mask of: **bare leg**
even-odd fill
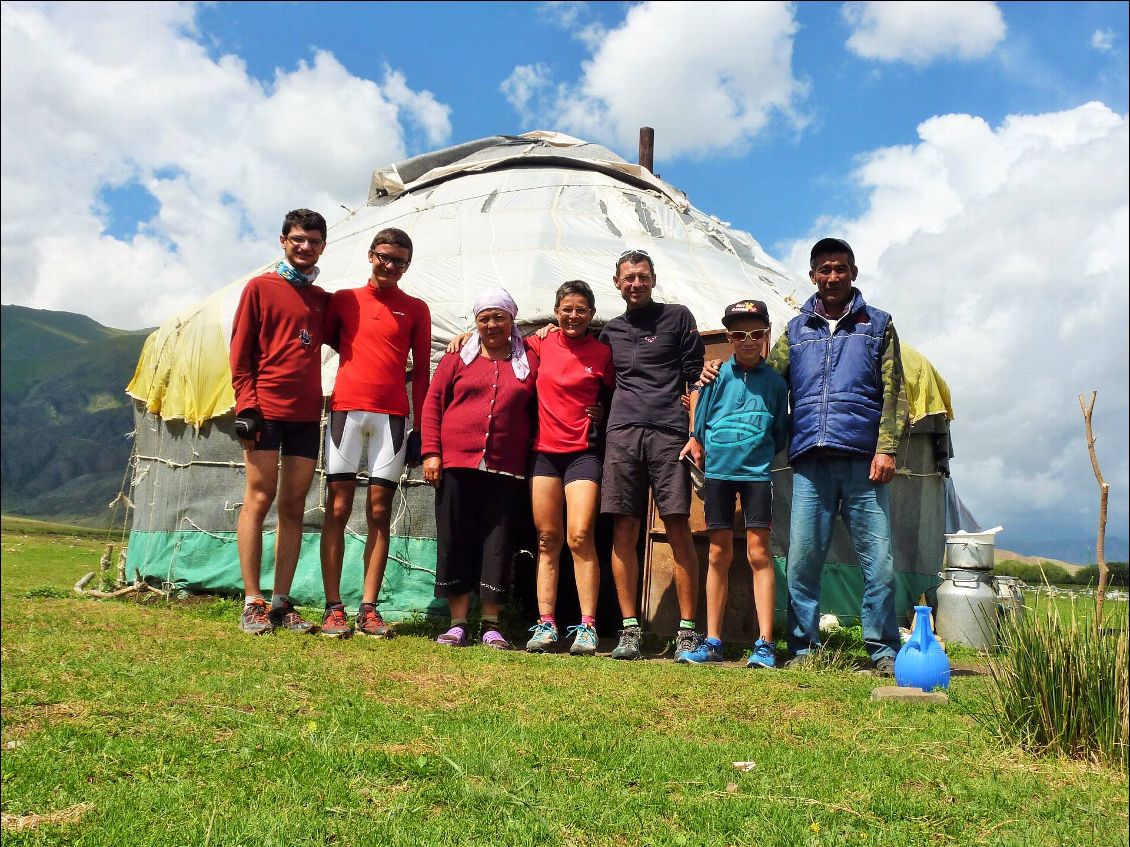
[[[728,593],[728,576],[733,557],[733,529],[710,529],[709,536],[708,570],[706,582],[707,622],[707,637],[721,640],[724,615]]]
[[[302,529],[306,498],[315,471],[316,459],[296,456],[282,456],[277,506],[278,526],[276,545],[274,591],[276,595],[289,593],[297,565],[302,539]]]
[[[760,638],[773,643],[773,618],[775,598],[775,571],[770,550],[770,528],[749,528],[747,532],[747,558],[752,570],[753,593]]]
[[[344,554],[346,525],[351,514],[357,481],[353,480],[331,481],[328,486],[326,505],[320,544],[321,566],[326,602],[332,604],[341,603],[340,586]]]
[[[371,480],[368,495],[367,525],[368,531],[365,550],[365,569],[363,595],[363,602],[376,604],[386,570],[390,538],[391,509],[396,488],[374,484]]]
[[[465,594],[451,597],[447,600],[452,621],[463,620],[465,622],[468,616],[471,596],[469,592]]]
[[[567,507],[567,520],[568,544],[573,557],[576,582],[581,615],[595,617],[599,595],[600,568],[596,550],[594,532],[599,502],[600,486],[591,480],[575,480],[564,488]]]
[[[614,519],[612,557],[612,567],[621,613],[625,619],[637,616],[637,585],[639,574],[639,565],[636,549],[641,523],[640,519],[633,516],[623,515],[616,515]]]
[[[237,524],[237,546],[245,594],[254,596],[261,594],[260,580],[262,553],[262,534],[265,518],[274,500],[278,483],[278,471],[279,453],[268,450],[246,450],[244,454],[246,478],[244,497]]]
[[[543,616],[554,616],[558,587],[560,555],[563,543],[562,509],[564,498],[564,491],[561,479],[548,476],[536,476],[531,479],[531,497],[533,518],[538,537],[537,592],[539,613]]]
[[[672,516],[663,518],[674,559],[674,577],[681,618],[694,621],[697,607],[699,562],[687,516]]]

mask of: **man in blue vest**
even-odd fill
[[[843,518],[862,568],[865,582],[861,614],[864,639],[875,673],[891,676],[900,641],[895,611],[895,578],[890,527],[888,487],[895,474],[895,456],[905,418],[900,408],[903,374],[898,338],[890,315],[867,304],[854,284],[858,273],[852,248],[840,238],[823,238],[811,250],[809,275],[818,290],[787,325],[767,361],[789,384],[792,415],[789,460],[794,472],[788,555],[788,648],[795,658],[788,664],[803,664],[820,645],[819,608],[821,577],[837,515]]]

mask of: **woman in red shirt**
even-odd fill
[[[561,548],[566,537],[573,557],[581,617],[579,625],[568,628],[574,639],[569,651],[573,655],[592,655],[598,649],[595,619],[599,590],[599,568],[594,533],[599,504],[603,452],[598,426],[615,383],[610,349],[589,331],[595,312],[595,297],[588,283],[576,279],[562,284],[556,292],[555,314],[561,331],[527,338],[528,347],[539,355],[540,367],[537,379],[538,423],[530,480],[533,517],[539,540],[537,591],[540,617],[525,648],[532,653],[555,649],[559,638],[555,614]],[[567,511],[567,525],[563,525],[562,506]]]
[[[528,350],[514,323],[518,308],[508,293],[499,287],[484,290],[474,305],[476,331],[459,352],[445,354],[434,373],[424,406],[421,436],[424,480],[436,488],[437,562],[435,596],[447,600],[451,614],[451,628],[436,640],[443,645],[464,646],[468,645],[467,620],[472,592],[479,594],[482,611],[481,643],[503,651],[511,647],[498,629],[500,606],[510,588],[517,519],[523,506],[538,366],[538,354]]]

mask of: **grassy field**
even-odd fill
[[[974,718],[986,678],[975,674],[955,676],[947,707],[871,702],[875,679],[846,672],[767,672],[677,666],[667,661],[628,662],[441,648],[423,637],[340,641],[287,634],[252,639],[236,629],[237,603],[221,600],[172,606],[72,597],[72,584],[98,564],[100,540],[5,530],[2,540],[2,799],[4,845],[493,845],[945,845],[1106,845],[1127,843],[1127,776],[1091,763],[1039,758],[1000,745]]]

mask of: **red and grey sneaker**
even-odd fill
[[[274,625],[270,620],[268,603],[261,598],[255,598],[247,601],[243,609],[240,622],[240,627],[243,632],[254,635],[259,635],[269,633],[274,629]]]
[[[340,602],[326,608],[319,632],[324,636],[334,638],[348,638],[354,630],[348,621],[344,607]]]
[[[313,631],[314,625],[302,617],[289,600],[284,600],[280,606],[272,605],[269,612],[269,618],[272,626],[276,628],[281,627],[293,632],[304,634]]]
[[[388,638],[392,636],[392,630],[384,621],[374,603],[361,603],[356,618],[356,629],[358,633],[376,638]]]

